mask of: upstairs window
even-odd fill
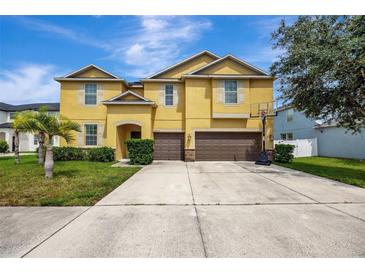
[[[226,80],[225,83],[225,93],[224,91],[225,97],[225,104],[237,104],[237,81],[233,80]]]
[[[165,105],[168,106],[172,106],[173,104],[173,84],[168,84],[166,85],[165,86]]]
[[[97,99],[97,85],[92,83],[87,83],[89,84],[85,84],[85,104],[88,105],[96,105]]]
[[[93,146],[97,145],[97,125],[95,124],[89,124],[85,125],[85,145],[89,146]]]
[[[287,114],[286,117],[287,118],[287,122],[289,122],[293,121],[293,116],[294,112],[293,109],[288,109],[286,113]]]

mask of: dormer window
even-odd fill
[[[97,101],[97,84],[91,83],[87,83],[89,84],[85,84],[85,104],[88,105],[96,105]]]
[[[166,84],[165,87],[165,105],[168,106],[172,106],[173,104],[173,84]]]
[[[225,93],[224,91],[225,97],[225,104],[237,104],[237,81],[233,80],[225,80]]]

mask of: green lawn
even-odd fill
[[[275,164],[297,170],[320,176],[339,181],[345,183],[365,188],[365,161],[334,158],[320,157],[304,157],[302,158],[296,158],[290,163],[284,164],[275,162]]]
[[[106,163],[83,161],[63,161],[55,162],[54,177],[51,181],[44,179],[44,174],[43,167],[37,163],[37,159],[35,155],[25,155],[21,157],[21,165],[15,165],[14,157],[0,157],[0,205],[5,206],[80,206],[93,205],[103,197],[121,184],[141,168],[136,167],[112,168],[110,163]]]

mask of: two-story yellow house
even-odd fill
[[[128,158],[125,142],[128,138],[150,138],[155,140],[154,151],[154,159],[171,160],[256,160],[262,147],[262,123],[257,114],[261,109],[272,110],[273,94],[273,78],[264,71],[232,55],[220,57],[208,51],[203,51],[137,82],[130,83],[94,65],[87,66],[65,76],[55,78],[61,85],[60,114],[78,122],[82,128],[71,145],[80,147],[109,146],[115,148],[117,159]],[[267,148],[272,148],[272,119],[268,119],[266,137]]]

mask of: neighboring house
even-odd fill
[[[12,122],[17,112],[29,110],[38,110],[42,106],[46,106],[50,114],[55,115],[59,115],[59,103],[40,103],[17,105],[12,105],[0,102],[0,140],[6,140],[9,146],[10,151],[15,151],[15,137],[14,130],[12,127]],[[31,151],[35,151],[38,146],[38,142],[37,137],[30,133],[20,133],[19,138],[19,150],[22,152]],[[52,141],[55,146],[59,145],[59,137],[55,137]]]
[[[261,135],[262,129],[261,120],[257,117],[251,119],[251,108],[269,106],[272,111],[273,89],[273,78],[265,72],[231,55],[220,57],[208,51],[203,51],[137,82],[130,83],[94,65],[89,65],[62,77],[54,78],[61,84],[60,107],[60,114],[80,123],[83,132],[77,134],[72,146],[86,147],[107,146],[115,148],[117,159],[128,158],[125,141],[130,138],[154,138],[154,158],[166,160],[256,160],[262,144]],[[267,129],[268,147],[272,149],[272,119],[269,119]]]
[[[340,127],[336,127],[336,123],[329,124],[323,123],[319,120],[307,118],[303,113],[296,110],[290,106],[285,106],[277,109],[277,115],[274,120],[275,127],[274,130],[274,140],[287,140],[310,139],[317,138],[317,150],[319,156],[335,157],[361,159],[365,159],[365,128],[361,134],[352,134],[349,132],[346,133],[346,129]]]

